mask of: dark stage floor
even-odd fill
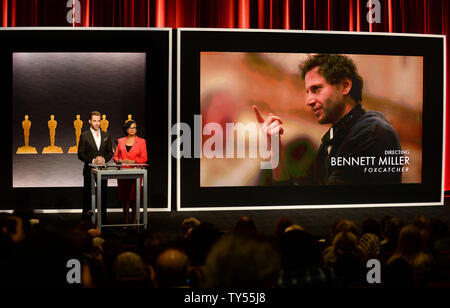
[[[318,237],[325,237],[328,233],[331,224],[338,218],[345,218],[355,221],[359,226],[366,218],[373,218],[380,221],[383,216],[388,215],[400,218],[405,224],[412,223],[414,216],[418,214],[422,214],[429,218],[442,219],[450,229],[450,197],[446,196],[444,206],[410,207],[357,208],[288,210],[229,211],[187,212],[174,212],[148,213],[149,231],[160,232],[166,235],[170,238],[174,238],[180,234],[180,225],[184,218],[191,217],[195,217],[202,222],[208,222],[212,223],[222,230],[232,230],[239,217],[244,216],[248,216],[253,219],[259,232],[270,236],[274,234],[275,226],[277,219],[281,217],[289,217],[297,224],[301,225],[305,230]],[[42,214],[35,214],[43,222],[76,226],[81,218],[81,214]],[[109,213],[108,216],[111,223],[121,223],[122,219],[122,213]],[[120,227],[108,228],[105,232],[123,233],[121,226]]]

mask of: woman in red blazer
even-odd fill
[[[113,158],[116,163],[133,164],[133,163],[142,164],[147,162],[147,152],[145,139],[137,137],[136,123],[132,120],[125,122],[123,129],[127,136],[118,139],[118,144]],[[129,208],[131,205],[132,211],[132,221],[134,225],[136,222],[136,181],[132,179],[131,180],[125,179],[118,179],[118,186],[119,200],[121,201],[124,213],[125,220],[125,224],[129,223]]]

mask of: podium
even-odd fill
[[[100,232],[102,227],[136,226],[144,226],[145,230],[147,226],[147,171],[145,168],[149,166],[146,164],[119,164],[111,163],[102,165],[90,164],[91,169],[91,199],[92,211],[95,213],[92,218],[92,221],[95,225],[95,218],[97,222]],[[101,181],[104,179],[136,179],[136,224],[113,224],[103,225],[101,218]],[[142,178],[143,190],[143,196],[142,200],[143,210],[143,224],[140,223],[141,183]]]

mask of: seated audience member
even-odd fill
[[[334,221],[330,229],[330,242],[329,246],[325,248],[323,252],[324,262],[327,263],[334,262],[335,257],[334,244],[337,234],[344,232],[349,232],[356,236],[357,228],[358,230],[357,225],[355,222],[345,219],[339,219],[335,221]]]
[[[99,288],[110,287],[110,283],[106,278],[106,276],[104,272],[104,268],[97,263],[91,263],[87,262],[82,265],[82,273],[81,284],[83,288]]]
[[[239,218],[235,226],[233,231],[235,234],[248,235],[252,236],[257,234],[257,231],[256,226],[254,222],[250,217],[244,216]]]
[[[82,257],[82,253],[78,248],[73,246],[68,239],[68,235],[71,231],[68,227],[62,228],[57,222],[51,225],[40,224],[38,228],[32,232],[31,236],[13,248],[13,254],[12,263],[8,264],[13,275],[9,286],[22,287],[57,288],[66,287],[80,287],[80,285],[69,285],[66,280],[67,270],[66,264],[69,259]]]
[[[337,219],[332,225],[330,231],[330,238],[329,243],[331,243],[332,244],[336,235],[341,232],[350,232],[356,235],[358,234],[358,228],[357,224],[353,221],[345,219]]]
[[[87,220],[82,220],[77,224],[76,229],[81,231],[84,232],[90,232],[88,231],[97,227],[91,222],[93,221]]]
[[[186,245],[189,258],[191,262],[191,286],[199,286],[200,283],[203,276],[204,265],[207,257],[210,251],[213,246],[223,235],[221,231],[211,223],[202,223],[198,226],[190,229],[187,233],[191,235],[186,238]]]
[[[382,281],[383,287],[388,288],[414,288],[415,284],[414,271],[407,261],[401,258],[397,258],[385,266],[382,274]]]
[[[14,244],[19,244],[23,242],[26,238],[26,228],[23,220],[21,217],[13,215],[3,215],[1,219],[1,232],[3,236],[9,240],[6,240]]]
[[[361,233],[363,234],[370,233],[376,235],[380,240],[381,238],[381,231],[379,222],[376,219],[370,218],[363,220],[361,227]]]
[[[393,217],[389,215],[386,215],[382,217],[380,221],[380,239],[382,244],[387,237],[386,232],[386,224],[389,219],[393,218]]]
[[[431,237],[433,242],[433,248],[431,252],[436,262],[436,266],[439,270],[435,281],[433,281],[433,286],[440,287],[450,288],[450,236],[447,224],[440,219],[431,219],[430,222]]]
[[[205,279],[203,285],[204,287],[219,288],[269,288],[274,286],[279,275],[280,265],[279,255],[272,243],[265,240],[252,237],[234,235],[230,235],[223,238],[215,244],[207,258],[204,271]]]
[[[277,219],[275,230],[275,238],[279,240],[285,232],[285,229],[290,226],[293,225],[293,221],[290,218],[284,217]]]
[[[104,252],[103,247],[104,239],[98,236],[92,237],[88,232],[77,229],[71,234],[70,239],[73,248],[79,247],[77,249],[81,255],[79,259],[82,263],[82,274],[81,283],[83,288],[93,288],[106,287],[110,286],[108,281],[104,263]]]
[[[426,250],[429,252],[431,252],[433,244],[433,242],[431,238],[430,221],[425,215],[421,214],[417,214],[414,218],[413,222],[413,226],[414,226],[420,230],[422,237],[424,241]]]
[[[36,220],[34,210],[31,206],[27,204],[28,205],[23,205],[19,206],[19,204],[14,211],[12,217],[19,217],[22,221],[22,226],[25,237],[29,236],[33,225],[33,222],[37,221],[39,222],[40,221]]]
[[[150,232],[144,236],[139,244],[139,250],[140,254],[143,258],[143,260],[146,266],[150,266],[154,268],[156,264],[156,260],[160,253],[164,251],[169,245],[169,240],[167,236],[161,233],[155,232]]]
[[[305,231],[304,228],[297,224],[294,224],[290,226],[285,229],[285,233],[296,230]]]
[[[189,272],[190,262],[188,257],[186,253],[178,249],[174,248],[169,248],[162,252],[158,257],[155,264],[153,276],[153,280],[155,287],[160,288],[181,288],[190,286]]]
[[[149,280],[146,274],[145,267],[144,263],[141,257],[135,253],[131,252],[123,252],[116,257],[113,267],[113,271],[116,284],[117,287],[128,288],[142,287],[141,288],[149,287]]]
[[[433,252],[438,253],[441,251],[444,252],[449,251],[450,253],[450,235],[447,224],[442,220],[440,219],[431,219],[430,222],[430,228],[431,236],[433,240],[434,244],[433,245]]]
[[[389,258],[394,254],[397,247],[398,237],[403,224],[399,219],[394,217],[387,220],[385,224],[384,232],[384,238],[380,244],[380,257],[383,264],[386,264]]]
[[[182,237],[185,238],[186,237],[186,233],[191,229],[200,225],[200,221],[196,218],[194,217],[190,217],[185,219],[184,219],[181,225],[181,227]]]
[[[21,245],[26,239],[25,233],[22,227],[22,219],[12,215],[0,213],[0,287],[15,287],[19,285],[22,278],[16,271],[22,265],[19,260],[21,259],[23,253]]]
[[[104,242],[102,246],[103,250],[103,256],[105,269],[107,273],[110,277],[108,277],[110,281],[114,281],[113,271],[113,267],[115,262],[118,255],[126,251],[124,248],[124,239],[115,233],[109,232],[102,235]]]
[[[418,214],[414,217],[413,222],[413,226],[419,229],[428,229],[430,225],[430,221],[425,215],[421,214]]]
[[[420,230],[412,225],[407,225],[401,229],[399,237],[396,251],[388,261],[388,265],[398,259],[401,259],[407,262],[413,270],[414,273],[415,287],[423,287],[433,277],[434,259],[426,250],[424,241]]]
[[[365,233],[360,239],[358,244],[361,249],[364,253],[365,257],[366,260],[375,259],[379,258],[380,248],[380,240],[378,236],[372,233]]]
[[[192,241],[191,240],[191,235],[194,228],[190,228],[189,231],[188,229],[184,236],[184,239],[188,242]]]
[[[192,229],[189,248],[190,259],[193,266],[203,266],[207,256],[211,248],[215,243],[223,234],[217,227],[210,223],[201,223],[200,225]]]
[[[381,237],[380,237],[381,239],[384,238],[385,234],[384,233],[386,222],[390,219],[394,217],[390,215],[385,215],[381,218],[380,223],[380,229]]]
[[[281,271],[277,283],[277,287],[286,288],[328,288],[341,286],[336,276],[332,267],[321,264],[321,252],[314,238],[307,232],[300,230],[285,231],[279,242],[281,258]]]
[[[336,224],[335,232],[336,236],[338,233],[345,232],[350,232],[357,236],[359,232],[357,224],[353,221],[351,220],[343,219]]]

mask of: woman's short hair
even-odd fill
[[[123,126],[123,130],[126,135],[127,135],[127,131],[130,127],[132,124],[136,124],[137,123],[133,120],[128,120],[130,121],[125,122]]]

